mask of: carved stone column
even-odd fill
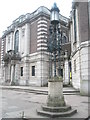
[[[13,59],[11,62],[11,85],[15,84],[15,61]]]

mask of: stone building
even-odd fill
[[[29,12],[28,14],[19,16],[16,20],[14,20],[4,33],[2,37],[1,54],[1,68],[0,83],[2,84],[13,85],[29,85],[42,86],[47,84],[49,76],[49,54],[47,51],[47,41],[49,37],[50,16],[50,10],[47,8],[43,6],[42,6],[30,14]],[[65,17],[60,14],[60,20],[61,28],[63,33],[63,37],[62,46],[63,53],[61,57],[62,58],[61,65],[62,75],[64,80],[64,84],[69,84],[69,79],[70,67],[69,62],[70,64],[70,46],[68,26],[69,19]]]
[[[90,93],[89,89],[90,77],[90,3],[89,1],[85,2],[76,2],[76,0],[74,0],[72,6],[71,16],[70,25],[70,31],[71,47],[71,55],[72,71],[72,86],[73,84],[74,88],[79,89],[82,95],[88,95],[88,91]]]

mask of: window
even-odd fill
[[[63,42],[61,43],[65,44],[66,42],[66,38],[67,40],[66,36],[63,36]]]
[[[23,67],[21,67],[21,76],[23,76]]]
[[[63,69],[61,69],[61,75],[63,78]]]
[[[19,44],[19,31],[17,30],[15,34],[15,38],[14,47],[15,54],[16,53],[18,52]]]
[[[63,32],[62,39],[62,44],[68,43],[67,42],[67,37],[65,32]]]
[[[77,37],[76,32],[76,9],[74,9],[74,42],[76,42],[76,35]]]
[[[35,76],[35,66],[32,66],[32,76]]]
[[[74,60],[74,71],[76,74],[76,60]]]

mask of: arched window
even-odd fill
[[[68,42],[66,41],[67,39],[65,35],[63,38],[64,43]]]
[[[63,30],[62,39],[62,44],[68,43],[67,42],[67,36],[65,32]]]
[[[62,38],[62,44],[68,43],[67,42],[67,38],[68,37],[64,36]]]
[[[16,53],[18,52],[19,44],[19,31],[17,30],[15,34],[15,38],[14,47],[15,54]]]

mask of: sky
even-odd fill
[[[46,8],[51,9],[51,6],[52,8],[54,2],[56,2],[58,7],[59,7],[60,11],[60,14],[65,15],[63,16],[69,17],[70,15],[72,0],[2,0],[0,3],[0,38],[2,35],[3,31],[5,31],[9,25],[10,26],[12,23],[12,21],[19,17],[19,16],[24,14],[25,15],[27,13],[31,13],[35,11],[38,7],[43,6],[48,7]]]

